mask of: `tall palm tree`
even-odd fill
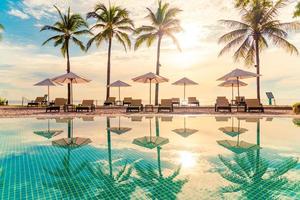
[[[183,30],[180,24],[180,20],[176,16],[182,11],[178,8],[171,8],[169,3],[164,3],[160,0],[158,3],[158,7],[156,11],[153,11],[149,8],[147,8],[148,12],[147,18],[151,23],[151,25],[145,25],[140,27],[136,29],[136,33],[138,36],[135,43],[135,51],[144,43],[149,47],[157,40],[157,47],[156,74],[159,75],[160,73],[160,60],[161,42],[164,36],[171,38],[173,42],[177,47],[180,51],[180,46],[178,41],[174,34]],[[158,105],[159,85],[160,84],[156,84],[155,93],[155,104]]]
[[[290,53],[294,53],[298,54],[297,48],[292,44],[286,40],[288,35],[287,31],[298,29],[300,28],[300,24],[295,22],[283,23],[278,19],[278,14],[281,8],[282,8],[288,4],[288,0],[278,0],[273,4],[271,5],[261,0],[253,0],[237,8],[241,11],[241,21],[231,20],[219,20],[222,24],[226,25],[233,30],[219,38],[219,43],[226,43],[225,47],[220,51],[219,56],[231,50],[235,50],[234,57],[235,62],[241,59],[244,59],[246,65],[251,65],[255,63],[256,73],[260,75],[260,52],[268,47],[270,42],[276,46],[284,49]],[[260,78],[258,75],[257,80],[257,98],[260,99]]]
[[[2,39],[2,31],[4,31],[4,27],[1,23],[0,26],[0,42]]]
[[[72,14],[69,7],[68,10],[66,14],[62,14],[58,7],[54,6],[58,13],[60,19],[52,25],[45,25],[45,26],[41,28],[41,31],[49,30],[57,33],[57,35],[55,35],[46,40],[43,44],[44,45],[50,42],[51,41],[53,41],[55,47],[60,46],[61,52],[63,56],[67,58],[67,73],[69,73],[71,69],[70,68],[70,52],[69,54],[70,47],[70,43],[71,41],[83,51],[85,50],[85,45],[76,37],[82,35],[91,34],[91,32],[87,29],[88,27],[86,21],[82,18],[80,14]],[[68,103],[70,103],[70,92],[71,88],[70,84],[68,84]]]
[[[123,45],[126,52],[127,48],[131,49],[131,42],[128,34],[134,31],[134,25],[133,21],[129,18],[129,12],[125,9],[118,6],[113,6],[109,5],[108,9],[104,4],[96,4],[94,11],[87,14],[87,18],[92,18],[96,19],[96,23],[91,27],[91,30],[98,30],[98,31],[93,38],[89,40],[87,44],[88,49],[94,42],[98,48],[103,41],[108,42],[108,47],[107,70],[107,85],[111,84],[110,83],[111,71],[111,59],[112,41],[114,37],[119,43]],[[106,100],[110,95],[110,87],[107,87],[106,94]]]

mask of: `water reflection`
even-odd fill
[[[186,138],[195,133],[199,131],[196,129],[187,128],[186,125],[186,118],[184,115],[184,124],[183,128],[175,129],[172,131],[180,135],[185,138]]]
[[[275,163],[270,160],[268,160],[261,155],[261,148],[254,149],[240,154],[235,153],[232,158],[221,155],[219,155],[219,159],[224,166],[224,167],[218,170],[219,174],[225,179],[234,185],[230,185],[221,187],[220,192],[225,193],[236,193],[241,192],[244,199],[250,200],[265,199],[277,199],[284,196],[289,197],[296,195],[296,191],[299,183],[291,181],[286,177],[284,175],[292,169],[296,167],[298,163],[298,158],[285,158],[280,161]],[[260,137],[261,133],[260,126],[260,118],[248,119],[248,122],[256,122],[257,127],[256,129],[257,141],[256,145],[260,147]]]
[[[51,129],[50,126],[50,120],[49,118],[45,120],[47,120],[47,130],[42,130],[34,131],[33,133],[40,136],[44,137],[48,139],[50,139],[62,133],[63,131],[64,130],[59,130]],[[42,120],[44,120],[43,118]]]
[[[161,162],[161,153],[162,145],[156,145],[157,153],[157,170],[151,165],[144,166],[140,163],[135,164],[135,168],[137,172],[138,178],[136,179],[136,183],[139,187],[144,188],[148,197],[152,199],[177,199],[178,193],[180,193],[184,184],[188,182],[187,178],[179,179],[178,177],[180,173],[181,167],[180,165],[179,167],[168,175],[164,175],[162,171]],[[159,138],[160,136],[160,130],[159,121],[157,117],[155,117],[155,123],[156,137]],[[151,118],[150,120],[150,135],[151,133]],[[145,145],[145,148],[149,148],[148,145]]]

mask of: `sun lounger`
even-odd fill
[[[164,111],[173,112],[173,104],[172,99],[163,99],[162,98],[161,103],[158,108],[158,112]]]
[[[238,95],[235,100],[233,100],[232,104],[236,105],[237,106],[245,106],[245,97],[243,96],[238,97]]]
[[[142,100],[138,99],[132,99],[131,104],[126,108],[126,112],[138,112],[143,111],[143,107]]]
[[[36,106],[36,107],[40,105],[45,104],[47,102],[46,99],[48,97],[35,97],[37,98],[33,101],[29,102],[28,103],[27,107],[31,107]]]
[[[51,112],[53,111],[60,112],[60,109],[63,108],[64,108],[64,107],[67,103],[67,99],[61,98],[56,98],[54,101],[54,103],[46,108],[46,112],[49,112],[47,111]]]
[[[117,97],[108,97],[108,99],[104,102],[104,106],[110,106],[111,105],[112,106],[116,104],[115,102],[116,98]]]
[[[188,97],[188,104],[190,105],[194,105],[199,106],[200,104],[198,100],[197,101],[196,97]]]
[[[258,99],[246,99],[245,102],[246,103],[245,108],[245,112],[250,112],[254,110],[255,111],[257,111],[264,112],[264,108],[262,104],[260,103]]]
[[[226,97],[217,97],[215,107],[215,112],[218,112],[222,110],[224,111],[225,110],[231,112],[231,105]]]
[[[81,104],[79,104],[76,108],[76,112],[85,111],[89,112],[90,111],[95,111],[95,107],[94,100],[83,100]]]
[[[131,104],[132,98],[130,97],[124,97],[123,103],[124,107],[125,105],[129,106]]]
[[[178,98],[172,98],[172,102],[173,106],[175,105],[180,106],[180,99]]]

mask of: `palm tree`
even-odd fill
[[[278,13],[280,9],[288,4],[288,0],[278,0],[272,5],[261,0],[253,0],[245,4],[238,6],[242,16],[241,21],[231,20],[219,20],[222,24],[226,25],[233,30],[219,38],[219,43],[226,43],[225,47],[220,51],[219,56],[231,50],[235,50],[234,57],[235,62],[241,59],[244,59],[246,65],[251,65],[255,63],[256,73],[260,75],[260,52],[268,47],[270,42],[276,46],[284,49],[290,53],[294,53],[298,54],[297,48],[292,44],[286,40],[288,35],[287,31],[298,29],[300,28],[300,24],[295,22],[283,23],[278,20]],[[260,78],[258,75],[257,80],[257,98],[260,99]]]
[[[157,47],[156,74],[159,75],[160,73],[160,60],[161,42],[164,36],[171,38],[173,42],[177,47],[180,51],[180,46],[178,41],[174,34],[183,30],[180,24],[180,20],[176,16],[182,11],[178,8],[170,8],[170,3],[164,3],[160,0],[158,3],[158,7],[156,11],[152,11],[149,7],[147,9],[149,13],[147,17],[151,23],[151,25],[145,25],[140,27],[136,29],[136,33],[138,36],[135,43],[135,51],[144,43],[149,47],[157,40]],[[160,84],[156,84],[155,95],[155,104],[158,105],[159,85]]]
[[[1,23],[0,26],[0,42],[2,39],[2,31],[4,31],[4,27]]]
[[[44,45],[51,41],[53,41],[55,47],[60,46],[62,55],[67,58],[67,73],[71,72],[70,71],[70,54],[69,56],[70,41],[71,41],[83,51],[85,50],[85,47],[83,43],[76,37],[82,35],[91,34],[91,32],[87,29],[88,27],[86,21],[82,18],[80,14],[72,14],[69,7],[66,14],[62,14],[58,7],[54,6],[57,11],[60,18],[60,20],[56,22],[52,25],[45,25],[45,26],[41,28],[41,31],[49,30],[58,33],[58,34],[53,36],[46,40],[43,44]],[[71,88],[70,84],[68,84],[68,103],[70,103],[70,92]]]
[[[110,83],[111,71],[111,59],[112,41],[115,37],[117,41],[123,45],[126,52],[127,48],[131,49],[131,42],[128,34],[134,31],[134,25],[133,21],[129,18],[129,12],[125,9],[118,6],[113,6],[109,5],[108,9],[104,4],[99,3],[101,4],[97,4],[93,12],[89,12],[87,15],[87,18],[92,18],[96,19],[96,23],[91,27],[91,31],[96,29],[100,31],[92,38],[88,41],[87,46],[87,50],[94,42],[98,48],[103,41],[108,42],[108,49],[107,70],[107,85],[111,84]],[[106,100],[110,95],[110,87],[107,87],[106,94]]]
[[[97,191],[96,199],[126,199],[130,200],[131,196],[135,189],[135,185],[133,185],[133,181],[131,180],[133,167],[132,165],[128,165],[126,161],[124,165],[118,172],[114,174],[113,171],[113,166],[111,144],[110,118],[108,117],[106,118],[107,130],[108,156],[108,166],[109,170],[104,170],[104,164],[99,162],[95,165],[90,164],[88,167],[90,174],[100,182],[96,182],[98,188]]]

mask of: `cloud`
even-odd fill
[[[25,13],[19,10],[15,9],[11,9],[8,13],[10,15],[23,19],[23,20],[31,18],[28,16],[30,15],[28,15]]]

